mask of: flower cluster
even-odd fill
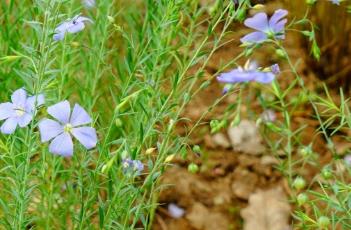
[[[144,170],[144,166],[142,162],[138,160],[133,160],[129,158],[125,158],[127,159],[123,159],[122,162],[123,171],[125,174],[129,174],[140,175],[143,170]]]
[[[93,121],[85,110],[79,105],[76,103],[71,114],[70,105],[68,101],[63,101],[51,106],[47,110],[48,112],[55,120],[44,118],[38,124],[42,142],[52,141],[49,146],[49,151],[54,154],[65,156],[72,156],[73,152],[73,147],[72,136],[76,138],[87,150],[95,147],[97,143],[97,137],[95,128],[85,126]],[[18,126],[23,128],[29,125],[31,121],[32,121],[38,107],[44,104],[44,96],[40,94],[28,97],[26,92],[22,87],[13,93],[11,97],[11,102],[1,103],[0,106],[0,120],[5,120],[0,129],[3,134],[13,134]]]

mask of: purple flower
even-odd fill
[[[53,35],[53,39],[56,41],[63,40],[65,35],[67,32],[72,34],[77,33],[81,31],[85,28],[85,26],[84,22],[87,21],[91,23],[93,23],[94,22],[90,19],[89,18],[77,15],[71,20],[66,21],[59,25],[55,30],[55,34]]]
[[[28,97],[26,92],[22,87],[14,92],[11,97],[12,102],[0,103],[0,120],[7,120],[3,124],[0,129],[3,134],[12,134],[17,127],[17,125],[21,127],[25,127],[32,121],[35,110],[36,107],[42,105],[44,102],[44,96],[41,94],[34,96]]]
[[[280,68],[278,64],[275,64],[271,66],[271,70],[273,74],[278,75],[279,75],[281,71],[280,72]]]
[[[254,62],[251,63],[247,62],[244,68],[240,67],[229,72],[220,74],[217,78],[218,81],[222,83],[230,83],[232,84],[237,83],[254,81],[265,84],[269,83],[273,81],[275,77],[275,74],[271,71],[263,71],[259,70],[256,63]]]
[[[277,9],[269,20],[266,13],[259,13],[250,18],[246,19],[244,23],[246,26],[254,29],[258,31],[250,33],[245,36],[239,40],[243,43],[247,43],[249,44],[256,43],[260,43],[264,42],[268,38],[272,37],[276,39],[280,39],[280,40],[285,38],[284,29],[286,22],[287,24],[287,19],[283,19],[288,13],[288,11],[281,9]]]
[[[91,149],[96,146],[97,140],[96,130],[92,127],[82,126],[92,122],[91,118],[88,114],[80,105],[76,104],[74,106],[72,113],[71,112],[70,103],[66,100],[56,104],[52,106],[48,107],[47,111],[55,120],[44,118],[39,123],[39,128],[41,136],[41,141],[46,142],[52,140],[49,146],[49,151],[54,154],[65,156],[73,156],[73,144],[71,134],[87,149]]]
[[[138,160],[132,160],[129,158],[125,158],[127,159],[123,159],[122,162],[123,171],[125,174],[129,174],[129,173],[133,174],[140,175],[143,170],[144,170],[144,166],[142,162]]]
[[[178,219],[185,215],[185,210],[177,205],[173,203],[169,203],[171,204],[168,204],[168,212],[172,218]]]
[[[96,1],[94,0],[83,0],[82,2],[85,7],[89,9],[94,8],[96,4]]]

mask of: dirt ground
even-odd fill
[[[288,200],[290,192],[286,180],[277,168],[278,161],[264,144],[258,132],[251,135],[259,141],[253,143],[244,138],[241,142],[247,142],[246,147],[240,148],[233,147],[233,143],[228,129],[215,134],[210,133],[209,122],[213,119],[219,119],[227,106],[236,101],[236,94],[229,96],[204,118],[205,125],[201,125],[190,139],[190,145],[200,145],[202,150],[201,156],[192,155],[186,160],[176,158],[163,176],[162,185],[166,187],[161,192],[159,200],[160,205],[157,210],[153,230],[214,230],[243,229],[245,222],[255,213],[270,211],[283,216],[278,217],[285,227],[275,228],[267,228],[262,229],[291,229],[290,213],[294,208]],[[183,116],[195,122],[222,93],[223,86],[213,80],[210,86],[195,97],[184,111]],[[293,126],[298,127],[308,124],[301,138],[303,143],[308,144],[313,140],[319,154],[321,162],[327,162],[331,157],[325,147],[325,141],[321,138],[310,134],[315,132],[317,124],[311,116],[312,112],[308,110],[302,110],[293,117]],[[313,88],[317,80],[304,61],[308,54],[295,37],[289,36],[285,43],[293,61],[300,61],[298,69],[305,79],[307,87]],[[214,55],[206,69],[209,77],[217,70],[220,62],[224,63],[240,52],[238,38],[250,30],[241,29],[232,37],[238,37],[234,41],[218,50]],[[289,83],[290,74],[283,71],[288,68],[283,62],[273,55],[271,50],[266,50],[254,56],[263,66],[279,61],[283,73],[277,79],[283,86]],[[169,204],[176,205],[184,211],[183,215],[176,217],[168,210]],[[312,167],[306,167],[300,174],[311,180],[317,171]],[[241,113],[245,114],[248,109],[261,113],[261,109],[256,101],[252,101],[250,108],[243,106]],[[190,172],[186,169],[191,161],[198,164],[200,169],[196,174]],[[255,121],[244,115],[242,120],[247,123],[248,127],[255,126]],[[190,126],[194,124],[179,124],[179,135],[184,135],[183,126]],[[270,210],[262,204],[271,197],[276,200],[269,201],[266,206],[276,206]],[[278,7],[274,6],[268,6],[268,12]],[[277,113],[277,119],[281,119],[281,115]]]

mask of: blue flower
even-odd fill
[[[97,143],[97,138],[96,131],[93,127],[84,126],[92,122],[91,118],[88,114],[80,105],[76,104],[73,109],[72,114],[69,102],[65,100],[56,104],[52,106],[48,107],[47,111],[55,120],[44,118],[39,123],[39,128],[42,142],[46,142],[51,141],[49,147],[49,151],[54,154],[65,156],[73,156],[73,144],[71,134],[87,149],[91,149],[95,147]]]
[[[94,0],[83,0],[82,2],[85,7],[89,9],[94,8],[96,5],[96,1]]]
[[[245,67],[243,68],[239,66],[238,68],[233,70],[229,72],[220,74],[217,78],[218,81],[222,83],[232,83],[230,84],[245,82],[255,81],[261,83],[267,84],[272,82],[275,78],[275,74],[271,71],[264,70],[264,71],[258,69],[257,65],[255,62],[251,62],[250,64],[249,60],[245,65]],[[276,66],[273,68],[277,68]]]
[[[12,102],[0,103],[0,120],[7,120],[3,124],[0,129],[3,134],[11,134],[17,129],[17,125],[23,128],[27,126],[32,120],[37,106],[44,104],[44,96],[41,94],[29,97],[28,98],[26,92],[22,87],[14,92],[11,97]]]
[[[243,43],[250,44],[261,43],[265,41],[269,38],[273,38],[281,40],[285,38],[285,34],[284,29],[286,22],[287,24],[287,19],[283,19],[288,13],[288,11],[281,9],[277,9],[269,20],[266,13],[259,13],[250,18],[246,19],[243,23],[248,27],[255,29],[256,31],[248,34],[239,40]]]
[[[55,34],[53,35],[53,39],[56,41],[63,40],[66,33],[70,33],[72,34],[77,33],[81,31],[85,28],[85,22],[89,22],[92,23],[94,22],[90,19],[89,18],[77,15],[71,20],[66,21],[60,24],[55,30]]]
[[[339,5],[340,5],[341,0],[328,0],[334,4]]]
[[[125,158],[127,159],[123,159],[122,162],[123,172],[126,174],[130,174],[140,175],[143,170],[144,170],[144,166],[142,162],[138,160],[132,160],[129,158]]]

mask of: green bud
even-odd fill
[[[293,183],[293,187],[298,190],[299,190],[303,189],[306,185],[306,184],[305,180],[301,177],[297,177],[294,181]]]
[[[117,118],[115,121],[116,128],[117,127],[119,128],[122,127],[123,123],[122,123],[121,119]]]
[[[323,169],[321,173],[322,177],[327,180],[332,178],[333,174],[331,170],[327,167],[323,168]]]
[[[306,4],[310,5],[314,5],[317,0],[306,0]]]
[[[298,195],[297,198],[297,202],[299,206],[301,206],[307,202],[308,198],[308,196],[304,193],[302,193]]]
[[[195,174],[196,173],[199,171],[199,168],[197,164],[193,163],[192,163],[188,165],[188,171]]]
[[[299,150],[299,154],[303,157],[307,157],[311,156],[311,155],[313,152],[310,146],[306,147],[306,146],[304,147]]]
[[[330,221],[328,217],[324,216],[322,216],[318,218],[318,224],[319,228],[324,229],[328,228],[329,224],[330,226]]]
[[[280,58],[286,58],[286,56],[285,52],[281,49],[276,49],[275,54],[276,52],[276,55]]]
[[[199,145],[194,145],[193,148],[193,152],[197,153],[201,153],[201,149]]]

